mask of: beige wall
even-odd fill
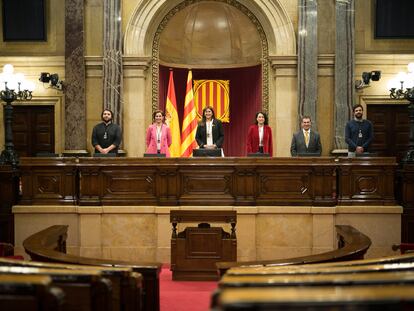
[[[372,244],[367,254],[367,258],[380,257],[394,254],[391,245],[400,243],[401,217],[402,208],[398,206],[376,206],[366,207],[357,206],[315,207],[281,206],[251,207],[213,207],[203,206],[202,210],[236,210],[238,215],[236,228],[238,261],[267,260],[303,256],[330,251],[337,247],[335,224],[351,225],[371,238]],[[68,252],[82,256],[133,261],[155,261],[170,263],[170,246],[172,227],[169,221],[169,213],[171,209],[200,209],[200,207],[182,207],[104,206],[100,207],[77,206],[13,206],[16,232],[15,247],[16,253],[25,255],[22,245],[23,240],[32,234],[55,224],[69,224],[68,244]],[[178,231],[182,231],[188,226],[196,226],[196,224],[179,224]],[[229,233],[230,225],[217,223]]]
[[[371,82],[370,87],[356,92],[355,102],[364,104],[381,101],[389,101],[386,84],[397,72],[406,69],[405,65],[414,59],[414,40],[374,40],[373,35],[373,0],[356,1],[356,56],[355,79],[360,79],[362,71],[381,70],[383,75],[380,82]],[[39,43],[6,43],[0,40],[0,65],[10,62],[17,66],[17,70],[27,74],[29,79],[36,82],[41,71],[56,72],[64,79],[64,1],[47,0],[48,41]],[[150,121],[151,107],[151,40],[146,43],[147,49],[140,55],[128,55],[124,60],[124,119],[128,121],[124,129],[124,147],[131,156],[140,156],[144,150],[144,131]],[[274,129],[276,156],[288,156],[291,136],[297,127],[297,64],[295,51],[289,55],[278,55],[273,47],[269,80],[269,110],[271,125]],[[318,128],[321,134],[324,155],[328,155],[333,146],[333,122],[334,84],[335,16],[334,0],[322,0],[317,3],[319,8],[318,23],[319,61],[318,80]],[[102,71],[103,3],[99,0],[90,0],[85,2],[85,32],[87,127],[87,146],[91,152],[90,135],[92,128],[100,119],[100,112],[102,108]],[[56,139],[56,152],[62,152],[64,143],[64,108],[64,94],[55,90],[45,89],[38,82],[34,97],[39,99],[28,104],[43,102],[58,102],[60,114],[56,121],[56,133],[60,133]],[[123,0],[122,5],[122,29],[126,32],[139,5],[140,10],[144,8],[144,1],[134,0]],[[298,13],[297,2],[288,0],[272,1],[280,5],[297,35]],[[153,6],[146,21],[150,32],[154,32],[158,25],[151,20],[159,21],[169,11],[164,7]],[[252,2],[252,9],[261,18],[265,0]],[[3,119],[0,117],[0,140],[2,146],[4,141]],[[266,31],[278,31],[277,27],[268,27],[264,25]],[[168,1],[172,6],[180,2],[179,0]],[[246,0],[241,0],[242,3],[251,3]],[[54,61],[56,57],[60,58],[58,62]]]

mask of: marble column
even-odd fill
[[[355,58],[354,53],[355,34],[354,9],[354,0],[336,0],[336,36],[335,59],[335,120],[334,125],[335,129],[334,144],[334,149],[346,149],[345,137],[344,131],[346,123],[350,117],[352,109],[354,94],[354,62]]]
[[[123,56],[124,78],[124,116],[123,139],[124,148],[128,155],[128,157],[141,157],[145,151],[145,138],[146,128],[150,122],[151,118],[145,117],[151,115],[151,106],[142,104],[146,102],[146,90],[151,89],[151,71],[149,70],[151,63],[151,59],[146,57],[127,57]]]
[[[123,110],[122,103],[122,78],[123,74],[122,67],[122,45],[121,12],[121,1],[117,0],[104,0],[104,22],[103,45],[103,102],[104,108],[110,109],[114,114],[114,122],[122,126],[122,114]]]
[[[298,117],[300,122],[301,116],[310,116],[312,120],[312,125],[313,129],[317,130],[317,114],[318,58],[317,22],[317,17],[318,5],[316,0],[298,0],[299,18],[298,45]]]
[[[84,45],[84,0],[66,0],[65,3],[65,152],[79,151],[86,152],[86,111],[85,90],[86,80],[85,76]]]

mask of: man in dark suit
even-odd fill
[[[301,130],[294,134],[292,139],[291,146],[291,156],[299,156],[309,154],[316,155],[320,156],[322,151],[320,139],[320,135],[315,131],[311,130],[311,118],[308,116],[303,116],[301,120]]]

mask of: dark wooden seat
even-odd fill
[[[314,265],[267,267],[236,267],[229,269],[219,282],[219,288],[212,297],[212,306],[216,306],[221,295],[224,289],[231,288],[261,288],[304,287],[325,286],[329,287],[342,286],[380,286],[394,284],[410,284],[414,285],[414,263],[395,263],[391,264],[366,265],[354,266],[316,267]]]
[[[403,284],[414,284],[414,271],[398,271],[390,273],[389,271],[350,273],[324,274],[274,275],[224,275],[220,281],[219,286],[221,289],[226,288],[259,287],[275,287],[298,286],[342,286],[365,285]]]
[[[159,274],[161,270],[161,263],[147,262],[142,262],[134,263],[130,262],[96,258],[89,258],[66,254],[66,242],[68,226],[62,225],[55,225],[32,235],[23,242],[23,246],[26,252],[31,256],[32,260],[44,262],[49,262],[69,264],[79,265],[112,267],[129,268],[134,272],[140,273],[143,277],[143,298],[142,300],[143,310],[159,310]]]
[[[220,296],[217,307],[212,310],[217,311],[234,311],[238,310],[249,311],[308,310],[324,311],[333,310],[345,311],[346,310],[360,311],[377,310],[412,310],[414,307],[414,285],[384,285],[382,286],[356,286],[308,287],[261,288],[232,288],[224,289]]]
[[[245,266],[284,266],[330,262],[334,262],[351,260],[362,259],[371,244],[371,239],[351,226],[345,225],[335,225],[338,238],[338,249],[323,253],[313,255],[284,259],[257,261],[235,262],[218,262],[216,265],[220,275],[224,275],[227,270],[232,267]]]
[[[380,257],[376,258],[356,260],[346,261],[334,262],[316,263],[312,264],[312,267],[327,267],[350,266],[357,266],[366,265],[399,263],[409,263],[414,262],[414,253],[410,253],[406,254]],[[267,266],[272,266],[271,264]]]
[[[65,295],[62,290],[56,287],[52,286],[52,281],[49,276],[35,275],[0,275],[0,310],[13,310],[18,311],[22,310],[27,311],[59,311],[63,310]]]
[[[112,285],[110,281],[102,276],[100,272],[96,270],[71,270],[57,269],[9,266],[11,267],[0,267],[0,275],[41,275],[50,277],[53,285],[61,289],[65,294],[66,298],[63,307],[63,311],[91,311],[96,310],[111,311]]]
[[[376,264],[370,265],[348,266],[319,267],[313,267],[313,265],[305,266],[307,265],[277,267],[235,267],[228,270],[226,274],[233,275],[282,275],[305,274],[323,274],[350,273],[373,272],[384,271],[382,272],[390,271],[388,272],[405,271],[414,270],[414,262],[409,263]]]
[[[104,277],[110,280],[112,284],[112,310],[116,311],[120,310],[125,311],[129,310],[133,311],[142,310],[142,285],[143,279],[141,274],[133,272],[131,268],[112,267],[110,266],[92,266],[76,265],[53,263],[48,263],[32,261],[21,261],[9,260],[5,258],[0,258],[0,267],[31,267],[43,269],[56,269],[73,271],[74,270],[97,271]]]

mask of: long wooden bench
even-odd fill
[[[344,273],[379,272],[381,271],[386,272],[407,271],[414,270],[414,261],[409,263],[376,264],[371,265],[349,266],[320,267],[313,267],[313,265],[305,266],[307,265],[280,267],[235,267],[228,270],[226,275],[236,275],[240,276],[245,275],[293,275],[316,274],[331,274]]]
[[[0,310],[9,310],[40,311],[59,311],[63,310],[64,300],[64,294],[61,289],[52,286],[52,281],[49,276],[33,275],[0,275]]]
[[[49,276],[52,280],[52,285],[56,286],[64,292],[66,297],[63,309],[65,311],[92,311],[96,310],[109,311],[113,310],[111,301],[112,295],[112,285],[110,281],[102,276],[100,272],[96,270],[72,270],[56,269],[10,266],[12,267],[0,267],[0,275],[34,275]]]
[[[321,263],[326,262],[333,262],[362,259],[371,244],[371,239],[351,226],[345,225],[335,225],[338,238],[338,249],[323,253],[313,255],[284,259],[257,261],[235,262],[218,262],[216,265],[221,276],[224,275],[227,270],[232,267],[245,266],[280,266]]]
[[[212,306],[217,306],[222,294],[225,289],[244,288],[263,288],[302,287],[325,286],[329,287],[344,286],[370,286],[375,285],[380,286],[394,284],[410,284],[414,285],[414,263],[400,263],[363,265],[355,266],[344,266],[326,267],[315,265],[285,266],[273,267],[236,267],[229,269],[219,282],[219,288],[212,297]]]
[[[263,287],[275,287],[298,286],[342,286],[365,285],[403,284],[414,284],[414,271],[406,270],[391,272],[389,271],[350,273],[322,274],[276,275],[224,275],[219,282],[219,288],[223,289],[226,288]]]
[[[159,311],[159,274],[161,270],[161,263],[145,262],[133,263],[125,261],[110,260],[97,258],[89,258],[66,254],[66,242],[68,226],[62,225],[55,225],[34,234],[26,239],[23,243],[25,250],[30,256],[32,260],[44,262],[51,262],[69,264],[93,266],[103,266],[129,268],[133,271],[139,273],[143,276],[143,310]]]
[[[215,311],[234,311],[238,310],[249,311],[307,310],[324,311],[332,310],[345,311],[351,310],[356,311],[379,310],[414,310],[414,285],[384,285],[382,286],[323,287],[295,287],[273,288],[248,288],[224,289],[221,294],[218,306],[213,309]]]
[[[31,267],[45,269],[75,270],[97,271],[103,276],[112,282],[112,311],[135,311],[142,310],[142,275],[138,273],[133,272],[131,268],[112,267],[110,266],[92,266],[76,265],[53,263],[46,263],[33,261],[17,260],[19,261],[2,258],[0,258],[0,267]]]

